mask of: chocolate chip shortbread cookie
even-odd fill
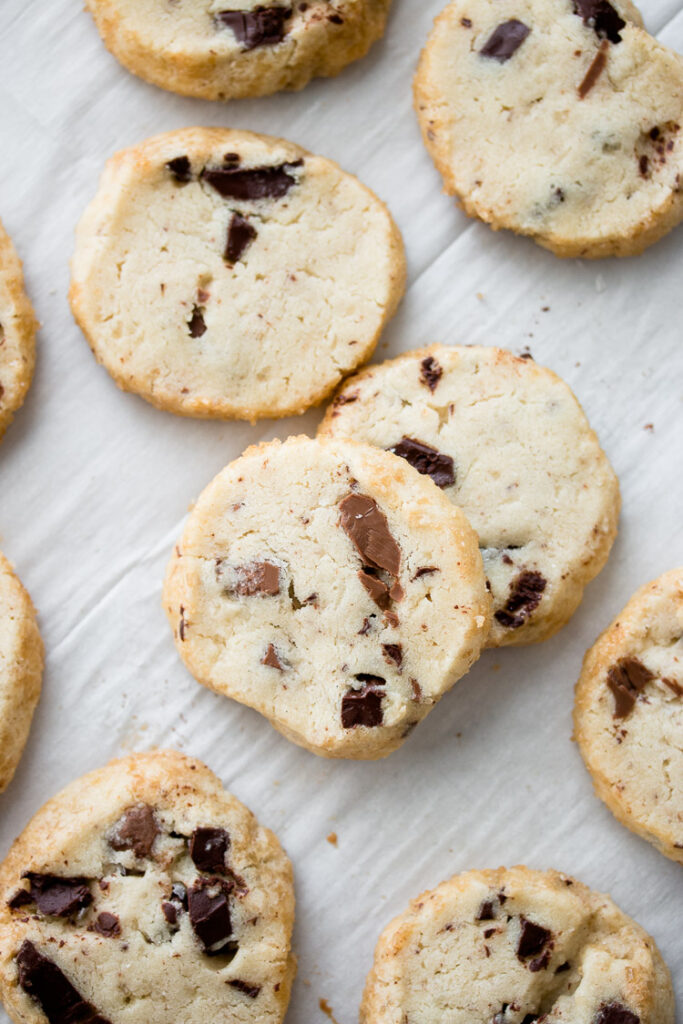
[[[446,191],[459,197],[466,214],[531,237],[561,257],[595,257],[636,255],[676,225],[683,216],[683,60],[644,31],[639,13],[628,0],[454,0],[437,19],[415,79],[415,102],[425,143],[445,183]]]
[[[151,83],[182,94],[218,100],[267,94],[284,89],[300,89],[316,76],[335,76],[349,63],[365,55],[373,42],[383,35],[391,0],[311,0],[305,3],[296,0],[262,4],[254,0],[151,0],[85,0],[108,49],[131,71]]]
[[[187,416],[254,419],[298,413],[324,399],[343,377],[370,356],[404,289],[405,263],[401,236],[385,206],[365,187],[333,163],[282,140],[231,130],[195,128],[164,134],[117,155],[108,164],[99,191],[79,225],[71,289],[72,308],[95,353],[121,387],[138,393],[156,406]]]
[[[323,442],[301,437],[254,447],[220,473],[198,499],[170,564],[163,599],[181,658],[199,682],[258,710],[289,739],[323,756],[372,759],[390,754],[477,658],[490,627],[490,607],[476,537],[463,514],[428,480],[394,455],[348,441]]]
[[[27,740],[34,711],[40,694],[43,664],[43,646],[37,624],[35,611],[30,598],[7,560],[0,553],[0,793],[4,790],[13,776]]]
[[[573,879],[553,871],[540,872],[518,867],[491,871],[473,871],[457,876],[414,900],[407,911],[388,926],[380,938],[366,987],[361,1013],[361,1024],[428,1024],[448,1020],[448,1024],[592,1024],[674,1024],[674,999],[670,976],[653,939],[606,896],[594,892]]]
[[[290,949],[294,904],[291,866],[272,832],[260,827],[249,811],[222,788],[219,780],[201,763],[168,751],[126,757],[73,783],[40,810],[13,846],[0,871],[0,993],[11,1019],[22,1024],[176,1024],[203,1024],[215,1020],[279,1024],[285,1015],[295,965]]]
[[[577,687],[574,717],[576,737],[598,795],[622,823],[652,843],[667,856],[683,865],[683,569],[676,569],[641,588],[587,654]]]
[[[22,266],[11,241],[0,222],[0,439],[4,433],[15,412],[22,404],[31,382],[35,360],[35,337],[38,324],[31,305],[25,293]]]
[[[620,501],[618,482],[573,393],[553,372],[499,348],[435,346],[369,368],[347,381],[332,404],[320,428],[320,436],[356,439],[396,453],[432,480],[464,512],[479,535],[485,569],[493,595],[494,619],[489,645],[522,644],[544,640],[567,622],[582,599],[584,587],[603,567],[616,534]]]

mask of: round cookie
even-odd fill
[[[476,659],[490,628],[490,605],[475,536],[463,514],[425,478],[396,456],[347,441],[322,442],[299,437],[250,448],[216,477],[196,502],[167,571],[163,600],[181,657],[198,682],[260,711],[287,738],[322,756],[371,759],[389,755]]]
[[[396,452],[428,476],[462,509],[479,535],[485,569],[493,595],[494,619],[489,645],[523,644],[544,640],[565,624],[577,608],[585,586],[603,567],[616,534],[620,500],[616,478],[572,391],[553,372],[499,348],[434,346],[368,368],[345,383],[320,426],[321,437],[350,438]]]
[[[14,413],[22,404],[31,382],[35,361],[35,337],[38,325],[34,312],[24,290],[22,266],[11,241],[0,222],[0,439],[13,418]]]
[[[683,568],[675,569],[639,589],[620,614],[587,653],[577,687],[574,715],[575,735],[599,796],[623,824],[655,845],[666,856],[683,865]]]
[[[401,237],[387,209],[368,189],[333,163],[284,140],[224,129],[192,128],[157,136],[110,159],[98,192],[79,224],[70,295],[73,311],[96,356],[123,389],[136,392],[156,406],[185,416],[254,419],[299,413],[324,399],[345,375],[369,357],[404,291],[405,261]]]
[[[592,258],[638,254],[676,225],[683,216],[683,190],[679,184],[683,167],[683,61],[644,30],[638,10],[626,0],[497,0],[453,0],[437,19],[420,61],[414,87],[415,104],[425,143],[444,180],[446,191],[458,197],[466,213],[490,224],[494,229],[507,228],[530,237],[559,256]]]
[[[6,788],[13,776],[27,740],[33,714],[40,695],[43,664],[43,646],[37,624],[35,611],[30,598],[7,560],[0,553],[0,793]]]
[[[169,751],[135,755],[112,763],[72,783],[38,812],[13,846],[0,871],[0,993],[10,1018],[18,1024],[121,1024],[202,1024],[215,1020],[280,1024],[286,1011],[296,961],[289,951],[295,904],[291,866],[279,843],[201,762]]]
[[[360,1016],[361,1024],[428,1024],[448,1020],[448,1024],[579,1024],[674,1024],[674,998],[670,975],[652,938],[605,896],[560,873],[519,867],[489,871],[471,871],[455,877],[416,899],[384,931],[376,948],[374,965],[368,977]]]
[[[392,0],[310,0],[306,3],[286,2],[260,3],[256,0],[174,0],[172,5],[165,0],[85,0],[108,50],[129,70],[153,84],[181,94],[216,100],[266,95],[284,89],[301,89],[315,76],[336,76],[347,64],[364,56],[374,41],[382,37]]]

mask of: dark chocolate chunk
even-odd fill
[[[142,859],[150,857],[156,837],[161,833],[153,808],[146,804],[141,803],[128,808],[111,830],[109,838],[109,845],[116,851],[132,850],[137,858]]]
[[[614,718],[620,719],[628,717],[635,705],[638,694],[643,690],[648,683],[654,679],[654,675],[637,658],[626,658],[621,659],[607,671],[607,684],[615,698],[615,706],[613,712]]]
[[[371,598],[380,609],[385,609],[389,607],[390,601],[390,588],[380,579],[363,570],[358,570],[358,577],[361,583]]]
[[[177,181],[181,183],[189,183],[192,179],[192,173],[190,161],[187,156],[180,156],[167,162],[166,167]]]
[[[364,685],[359,689],[349,689],[342,699],[341,712],[341,717],[343,728],[350,729],[360,726],[369,727],[376,727],[381,725],[383,721],[382,700],[384,693],[385,680],[381,677],[363,673],[354,677]]]
[[[353,392],[339,394],[333,401],[332,405],[335,409],[345,405],[355,403],[359,397],[359,393],[357,390]]]
[[[420,377],[421,381],[433,394],[443,374],[443,369],[434,357],[430,356],[422,360],[421,364]]]
[[[579,98],[583,100],[596,83],[606,66],[607,62],[607,54],[608,42],[604,40],[601,43],[597,53],[587,71],[584,78],[578,88]]]
[[[291,15],[291,8],[278,6],[267,7],[263,6],[250,11],[222,11],[215,14],[215,19],[219,24],[228,28],[232,31],[244,50],[251,50],[259,47],[276,45],[283,40],[286,32],[285,22]]]
[[[239,169],[233,166],[225,166],[221,168],[206,168],[200,176],[223,197],[244,200],[277,199],[282,198],[297,183],[297,179],[289,172],[295,167],[300,165],[300,162],[276,166]]]
[[[121,932],[120,922],[117,916],[108,912],[101,912],[92,927],[94,931],[105,937],[111,938],[119,936]]]
[[[552,943],[540,956],[530,961],[527,966],[530,972],[535,973],[547,969],[549,964],[552,950]]]
[[[493,900],[487,900],[482,903],[477,916],[475,920],[479,922],[493,920],[495,919],[495,906]]]
[[[401,667],[403,660],[402,644],[382,644],[382,649],[386,662],[395,664],[399,668]]]
[[[640,1024],[640,1019],[638,1015],[628,1009],[618,1002],[614,1002],[607,1004],[602,1004],[599,1008],[593,1020],[593,1024]]]
[[[229,833],[224,828],[208,827],[195,828],[190,841],[190,856],[199,871],[213,873],[224,873],[226,868],[226,858],[230,843]]]
[[[284,671],[284,666],[278,655],[277,651],[273,644],[270,642],[265,653],[261,660],[261,663],[266,666],[274,668],[280,671]]]
[[[207,327],[204,318],[202,309],[194,304],[191,318],[188,323],[189,333],[192,338],[197,338],[201,337],[205,334]]]
[[[249,221],[239,213],[234,213],[229,224],[226,247],[224,257],[228,263],[233,264],[239,261],[250,244],[257,236],[257,231]]]
[[[17,910],[33,903],[34,901],[30,893],[24,889],[19,889],[8,901],[7,905],[12,910]]]
[[[615,44],[621,41],[620,31],[626,26],[626,22],[621,18],[615,8],[606,0],[573,0],[573,7],[574,13],[582,18],[584,24],[592,28],[600,38],[605,38]]]
[[[569,962],[565,962],[558,966],[555,971],[555,974],[565,973],[571,969],[571,966]]]
[[[169,901],[164,901],[161,906],[162,912],[168,924],[173,926],[177,925],[178,915],[178,906]]]
[[[398,444],[388,450],[403,458],[421,474],[430,476],[436,485],[442,489],[455,484],[454,462],[451,457],[441,453],[436,449],[415,439],[404,436]]]
[[[219,953],[232,936],[232,926],[228,899],[229,889],[218,879],[199,879],[188,892],[189,915],[193,930],[207,953]]]
[[[86,878],[71,878],[47,875],[29,872],[24,876],[30,882],[30,897],[37,906],[40,913],[51,916],[67,917],[90,905],[93,898]]]
[[[401,555],[398,545],[390,533],[386,518],[372,498],[359,493],[350,493],[340,503],[342,529],[346,532],[365,564],[380,569],[384,569],[396,578],[399,572]]]
[[[240,596],[252,596],[256,595],[269,596],[274,596],[280,593],[280,567],[268,562],[255,562],[236,568],[237,579],[231,591]]]
[[[529,616],[539,605],[548,582],[539,572],[525,570],[511,583],[511,593],[504,608],[497,611],[494,616],[498,622],[507,628],[518,628],[523,625]]]
[[[242,992],[250,998],[253,999],[257,998],[261,990],[261,986],[257,985],[253,985],[238,979],[228,981],[230,986]]]
[[[641,155],[638,162],[640,175],[644,178],[647,178],[649,175],[649,157],[646,155]]]
[[[520,936],[517,949],[517,956],[520,961],[536,956],[541,953],[550,941],[552,936],[550,931],[522,916],[520,920],[521,927]]]
[[[181,911],[188,909],[188,898],[186,886],[180,882],[176,882],[172,884],[171,895],[167,901],[162,902],[162,911],[168,923],[172,925],[176,925]]]
[[[22,943],[16,957],[19,985],[29,996],[39,1004],[50,1024],[109,1024],[92,1005],[83,999],[56,964],[41,954],[31,942],[27,940]]]
[[[522,22],[516,19],[511,19],[497,26],[480,51],[480,55],[484,57],[494,59],[502,63],[508,61],[522,44],[530,33],[530,28]]]

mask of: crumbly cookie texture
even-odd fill
[[[284,140],[224,129],[192,128],[157,136],[110,159],[98,192],[78,226],[70,295],[72,309],[96,356],[123,389],[136,392],[156,406],[185,416],[255,419],[299,413],[327,397],[343,377],[369,357],[404,291],[405,261],[401,236],[385,206],[360,182],[333,163]]]
[[[34,711],[40,695],[43,664],[43,646],[32,601],[8,562],[0,553],[0,793],[4,790],[12,779],[26,743]]]
[[[574,714],[575,735],[599,797],[623,824],[655,845],[665,856],[683,864],[683,567],[669,572],[638,590],[621,613],[587,653],[577,687]]]
[[[301,437],[254,447],[220,473],[198,499],[168,569],[163,600],[181,658],[199,682],[258,710],[289,739],[322,756],[371,759],[389,755],[477,658],[490,628],[490,604],[475,535],[462,513],[428,481],[397,456],[348,441],[323,442]]]
[[[415,103],[425,143],[444,181],[446,191],[458,197],[466,214],[530,237],[559,256],[592,258],[638,254],[680,222],[683,215],[683,60],[646,33],[637,9],[626,0],[454,0],[437,19],[419,65],[414,87]]]
[[[299,90],[314,77],[337,75],[346,65],[364,56],[374,41],[382,37],[392,0],[312,0],[264,4],[254,0],[149,0],[85,0],[108,50],[130,71],[153,84],[181,94],[216,100],[266,95],[281,90]]]
[[[329,408],[320,428],[321,437],[352,438],[396,453],[432,480],[465,514],[477,532],[493,599],[494,615],[489,645],[524,644],[544,640],[565,624],[578,607],[586,584],[602,569],[616,535],[620,503],[618,482],[572,391],[551,371],[499,348],[434,346],[371,367],[348,380]]]
[[[22,265],[9,237],[0,222],[0,439],[4,433],[17,409],[22,405],[32,379],[35,361],[35,337],[38,325],[33,309],[25,293]]]
[[[587,1024],[674,1024],[674,998],[670,976],[653,939],[606,896],[592,891],[578,881],[553,871],[542,872],[519,867],[487,871],[472,871],[459,875],[412,901],[409,908],[385,929],[376,948],[374,965],[368,977],[361,1012],[361,1024],[431,1024],[448,1019],[449,1024]]]
[[[169,751],[135,755],[112,763],[71,784],[41,809],[16,841],[0,870],[0,991],[7,1012],[17,1024],[121,1024],[166,1024],[232,1020],[256,1024],[280,1024],[286,1011],[295,964],[290,948],[294,903],[291,865],[273,834],[259,826],[251,812],[223,789],[219,780],[202,763]]]

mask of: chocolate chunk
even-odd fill
[[[116,851],[132,850],[137,858],[142,859],[150,857],[155,840],[160,831],[153,808],[146,804],[142,803],[129,808],[112,828],[109,839],[110,846]]]
[[[396,578],[399,572],[401,555],[399,547],[389,531],[387,520],[373,499],[362,494],[350,493],[340,503],[342,529],[346,532],[365,564],[380,569],[384,569]]]
[[[517,19],[511,19],[499,25],[491,35],[480,51],[481,56],[494,59],[502,63],[508,61],[522,44],[531,31],[529,27]]]
[[[442,489],[455,484],[454,462],[451,457],[441,453],[436,449],[417,440],[404,436],[400,442],[388,450],[403,458],[421,474],[430,476],[436,485]]]
[[[188,892],[189,915],[193,930],[204,947],[204,951],[211,954],[220,952],[232,935],[232,927],[227,888],[217,879],[199,879]]]
[[[617,1002],[613,1002],[608,1004],[602,1004],[599,1008],[593,1020],[593,1024],[640,1024],[640,1019],[638,1015],[629,1010],[621,1004]]]
[[[423,577],[440,571],[437,567],[429,566],[427,567],[420,567],[416,572],[412,578],[411,583]]]
[[[383,581],[363,570],[358,570],[358,577],[361,583],[371,598],[380,609],[385,609],[389,607],[390,601],[390,589]]]
[[[434,357],[430,356],[422,360],[421,364],[420,379],[423,384],[429,388],[433,394],[443,374],[443,369]]]
[[[528,968],[530,972],[535,973],[548,968],[552,949],[552,943],[541,955],[528,963]]]
[[[254,562],[246,565],[237,567],[236,571],[237,579],[231,592],[241,596],[252,596],[256,595],[269,596],[274,596],[280,593],[280,567],[268,562]]]
[[[332,405],[335,409],[345,405],[355,403],[359,397],[359,393],[356,389],[356,391],[338,395],[333,401]]]
[[[496,620],[504,626],[510,628],[518,628],[523,625],[529,616],[535,609],[539,605],[548,582],[539,572],[525,570],[511,583],[511,593],[504,608],[495,613]]]
[[[402,601],[405,596],[405,592],[401,584],[396,581],[390,589],[389,594],[391,600],[398,603]]]
[[[395,664],[400,670],[403,660],[402,644],[382,644],[382,649],[386,662]]]
[[[411,682],[412,697],[415,702],[421,703],[423,695],[421,686],[415,678],[411,678],[410,682]]]
[[[230,845],[230,835],[224,828],[208,827],[195,828],[190,841],[190,856],[199,871],[213,873],[225,873],[227,853]]]
[[[583,100],[596,83],[606,66],[607,62],[607,54],[608,42],[604,40],[601,43],[597,53],[587,71],[585,76],[578,88],[579,98]]]
[[[573,0],[573,7],[574,13],[582,18],[584,24],[592,28],[600,38],[606,38],[611,42],[616,44],[621,41],[620,31],[626,26],[626,22],[621,18],[615,8],[606,0]]]
[[[638,694],[643,690],[648,683],[654,679],[654,675],[637,658],[622,658],[608,670],[607,683],[615,698],[615,706],[613,712],[614,718],[619,719],[628,717],[635,705]]]
[[[178,907],[171,902],[167,901],[162,903],[161,908],[167,923],[173,926],[177,925],[178,915]]]
[[[517,950],[517,956],[520,961],[526,960],[530,957],[535,956],[541,953],[546,945],[550,942],[552,936],[550,931],[522,916],[520,919],[521,929]]]
[[[188,323],[189,333],[192,338],[198,338],[204,335],[207,329],[202,309],[194,304],[191,318]]]
[[[186,886],[180,882],[176,882],[172,884],[171,894],[168,901],[162,902],[162,911],[168,923],[172,925],[176,925],[181,911],[188,909],[188,896]]]
[[[479,922],[493,920],[495,919],[495,906],[493,900],[487,900],[482,903],[477,916],[475,920]]]
[[[234,213],[229,224],[226,247],[224,257],[228,263],[233,264],[239,261],[250,244],[257,236],[257,231],[249,221],[239,213]]]
[[[555,974],[565,973],[571,969],[571,966],[569,962],[565,962],[555,969]]]
[[[670,678],[663,678],[662,681],[676,696],[683,697],[683,686],[675,680]]]
[[[367,635],[371,628],[371,622],[369,617],[364,617],[362,628],[358,631],[358,635]],[[372,615],[371,618],[375,618]]]
[[[55,963],[42,955],[30,941],[26,940],[22,944],[16,956],[19,985],[29,996],[39,1004],[50,1024],[110,1024],[78,992]]]
[[[167,162],[165,166],[177,181],[181,183],[189,183],[192,179],[192,173],[190,161],[187,156],[180,156]]]
[[[52,916],[67,917],[90,905],[93,898],[86,878],[69,878],[28,872],[24,877],[30,882],[30,897],[42,914]]]
[[[359,689],[349,689],[342,700],[341,711],[342,728],[351,729],[359,726],[370,727],[382,726],[383,718],[382,706],[383,690],[386,681],[381,677],[363,673],[354,677],[364,685]]]
[[[266,666],[274,668],[280,671],[284,671],[284,666],[279,657],[274,645],[270,643],[267,648],[266,652],[262,658],[261,663]]]
[[[30,893],[24,889],[19,889],[7,902],[8,907],[12,910],[17,910],[33,903],[34,901]]]
[[[276,45],[283,40],[286,30],[285,22],[291,15],[291,8],[276,6],[269,7],[258,7],[252,11],[222,11],[215,14],[215,19],[219,24],[231,29],[239,43],[241,43],[244,50],[251,50],[259,47]]]
[[[223,197],[244,200],[277,199],[282,198],[298,181],[290,172],[291,169],[302,164],[298,162],[276,166],[239,169],[232,166],[225,166],[221,168],[206,168],[200,176]]]
[[[106,937],[111,938],[121,935],[121,930],[119,918],[115,915],[107,912],[101,912],[92,927],[94,931]]]
[[[261,986],[257,985],[253,985],[238,979],[228,981],[230,986],[242,992],[250,998],[253,999],[257,998],[261,990]]]

